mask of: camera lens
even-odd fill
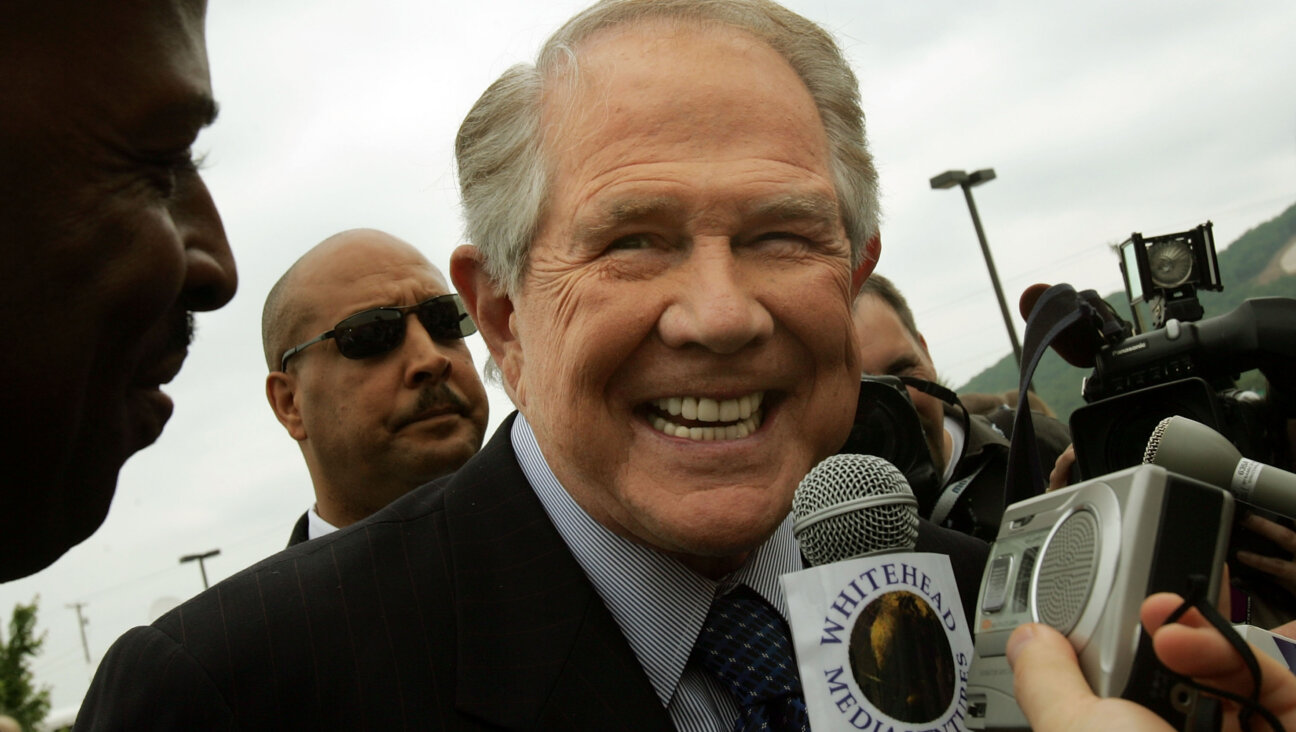
[[[1202,379],[1192,378],[1142,389],[1088,405],[1073,412],[1070,425],[1082,476],[1088,479],[1141,464],[1147,444],[1157,425],[1166,417],[1182,416],[1215,428],[1220,422],[1214,394]]]

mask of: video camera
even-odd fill
[[[1210,221],[1188,231],[1147,238],[1137,233],[1119,246],[1121,270],[1138,333],[1090,290],[1085,294],[1096,313],[1083,340],[1090,351],[1063,356],[1076,365],[1088,365],[1091,357],[1093,372],[1084,382],[1083,395],[1087,405],[1074,411],[1069,421],[1081,479],[1108,474],[1139,463],[1150,432],[1165,417],[1179,415],[1201,422],[1229,438],[1246,457],[1281,466],[1291,462],[1283,419],[1295,410],[1276,402],[1277,395],[1291,395],[1296,365],[1296,301],[1288,298],[1257,298],[1245,301],[1230,313],[1202,320],[1203,311],[1196,294],[1200,290],[1222,290]],[[1257,368],[1269,379],[1270,393],[1264,405],[1255,394],[1237,390],[1235,380],[1242,372]]]
[[[1090,685],[1098,695],[1129,698],[1182,725],[1198,717],[1197,696],[1164,673],[1138,631],[1137,604],[1151,592],[1169,590],[1186,596],[1184,582],[1206,589],[1196,597],[1215,598],[1221,565],[1238,544],[1260,538],[1245,532],[1232,536],[1233,500],[1219,489],[1173,473],[1151,472],[1140,466],[1151,435],[1165,417],[1182,416],[1207,426],[1255,461],[1286,465],[1285,417],[1292,411],[1279,397],[1291,394],[1296,347],[1296,299],[1252,298],[1225,315],[1206,319],[1196,296],[1198,289],[1221,289],[1209,222],[1188,232],[1146,238],[1136,233],[1120,247],[1122,271],[1135,321],[1152,329],[1138,333],[1092,290],[1077,293],[1067,285],[1028,290],[1022,308],[1031,310],[1026,339],[1034,351],[1021,377],[1024,384],[1046,343],[1073,365],[1093,368],[1082,389],[1088,405],[1074,412],[1069,423],[1082,482],[1060,491],[1013,502],[1005,512],[984,581],[978,613],[976,651],[969,693],[974,728],[1019,728],[1023,721],[1013,699],[1000,646],[1015,626],[1030,619],[1048,622],[1071,639]],[[1241,372],[1258,367],[1270,381],[1266,403],[1240,395],[1234,382]],[[1014,439],[1009,483],[1038,469],[1018,457],[1032,454]],[[1266,577],[1246,577],[1255,595],[1284,600],[1286,591],[1268,592]],[[1040,562],[1048,554],[1058,554],[1052,570]],[[1246,568],[1233,564],[1233,580],[1244,577]],[[1048,605],[1066,599],[1064,614]],[[1281,552],[1256,548],[1260,554],[1274,556]]]
[[[882,457],[897,467],[905,477],[918,500],[920,515],[929,516],[939,494],[941,486],[918,415],[906,386],[906,381],[896,376],[875,376],[866,374],[861,377],[855,420],[846,444],[838,451],[843,454],[864,454]]]

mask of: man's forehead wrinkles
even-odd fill
[[[426,270],[421,266],[404,263],[385,267],[375,266],[373,270],[354,277],[344,277],[341,271],[330,271],[315,281],[314,287],[305,286],[300,288],[306,303],[315,310],[317,316],[329,326],[347,317],[380,307],[396,307],[414,304],[450,291],[433,270]]]

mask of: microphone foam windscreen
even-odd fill
[[[881,551],[912,549],[917,539],[918,525],[917,502],[903,474],[889,462],[873,455],[841,454],[829,457],[813,468],[797,488],[793,501],[794,531],[807,560],[813,567]]]
[[[1156,464],[1156,457],[1166,430],[1172,422],[1173,417],[1167,417],[1160,421],[1152,433],[1146,446],[1143,461],[1146,464]]]
[[[1019,299],[1019,311],[1023,319],[1029,320],[1035,305],[1043,294],[1043,293],[1049,289],[1050,285],[1040,283],[1031,286],[1025,289]]]

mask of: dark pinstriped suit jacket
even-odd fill
[[[624,637],[545,514],[517,464],[510,441],[511,417],[483,450],[455,474],[412,492],[362,523],[288,549],[216,585],[147,627],[133,629],[116,642],[101,665],[77,720],[77,730],[304,729],[420,729],[669,730],[670,722]],[[919,548],[952,554],[957,575],[972,573],[971,597],[985,562],[986,544],[927,525]]]

